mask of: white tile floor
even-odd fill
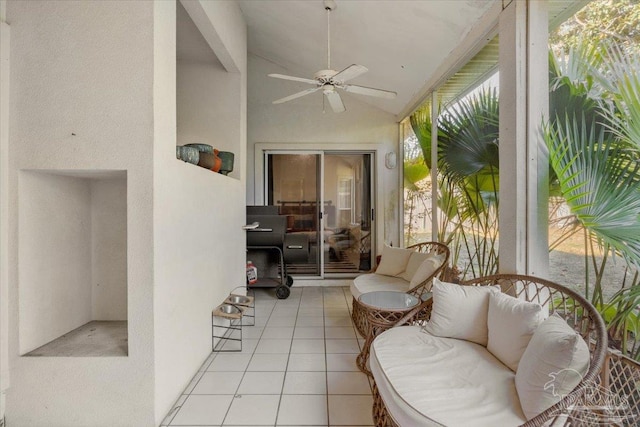
[[[358,370],[354,360],[363,342],[356,333],[350,320],[351,293],[347,287],[294,287],[289,298],[285,300],[277,300],[272,289],[256,289],[256,326],[244,326],[242,352],[226,353],[212,353],[163,422],[163,426],[373,426],[371,386],[369,378]]]

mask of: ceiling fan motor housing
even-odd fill
[[[333,76],[337,74],[337,71],[333,70],[320,70],[314,74],[314,79],[318,80],[319,82],[324,84],[325,83],[329,82]]]

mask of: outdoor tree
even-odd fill
[[[550,44],[556,49],[566,52],[579,45],[583,39],[591,40],[595,43],[600,42],[612,43],[625,50],[640,50],[640,0],[593,0],[550,34]]]

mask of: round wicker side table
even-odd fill
[[[390,328],[408,312],[421,302],[417,297],[403,292],[385,291],[376,291],[362,294],[358,300],[366,310],[367,324],[367,330],[365,342],[360,353],[356,359],[356,363],[359,369],[364,373],[371,376],[371,372],[368,367],[368,362],[371,344],[375,338],[382,332]]]

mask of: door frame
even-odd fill
[[[371,204],[374,209],[374,216],[371,247],[372,253],[372,268],[377,250],[377,246],[380,236],[384,236],[384,208],[383,204],[384,198],[380,193],[380,183],[378,179],[378,171],[384,170],[384,154],[389,148],[383,144],[369,143],[347,144],[325,143],[317,143],[307,146],[297,143],[256,143],[254,147],[254,179],[255,205],[264,205],[267,199],[266,191],[267,173],[265,162],[267,153],[288,154],[321,154],[322,162],[324,162],[324,154],[329,153],[337,154],[370,153],[373,157],[372,163],[373,167],[371,172],[372,198]],[[332,278],[353,277],[353,274],[345,274],[335,273],[328,276]],[[321,191],[322,201],[324,201],[324,165],[321,165],[322,175],[322,186]],[[322,264],[320,276],[308,277],[315,279],[325,279],[324,264]]]

